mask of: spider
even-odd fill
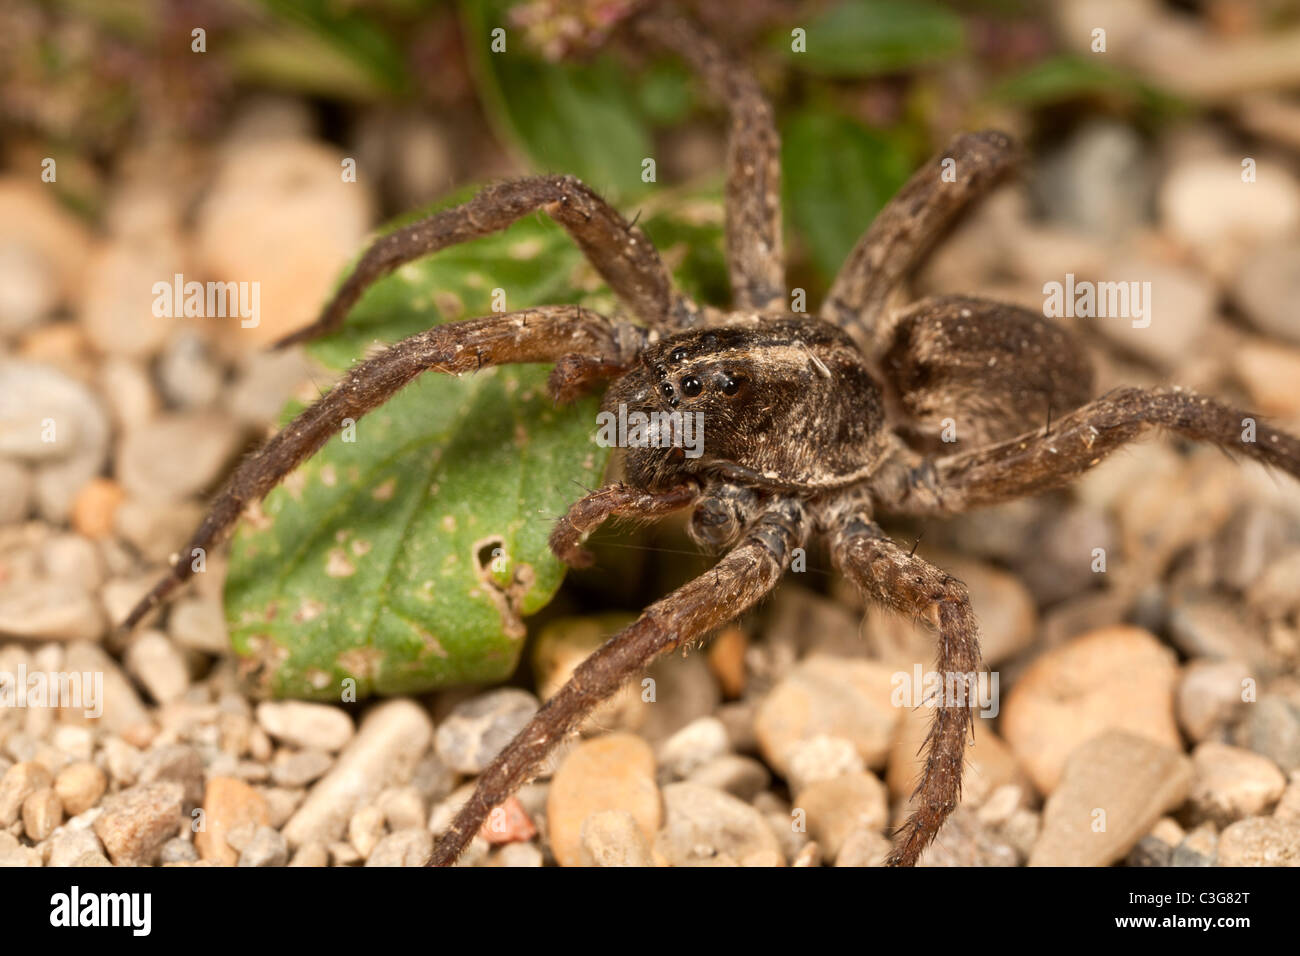
[[[869,599],[920,620],[937,632],[938,668],[959,692],[936,703],[911,814],[897,832],[888,863],[912,866],[958,803],[980,659],[977,620],[964,584],[887,537],[876,516],[943,516],[1059,488],[1144,432],[1157,427],[1222,446],[1300,476],[1300,440],[1261,423],[1254,442],[1242,441],[1244,413],[1186,390],[1122,388],[1091,401],[1091,366],[1070,333],[1029,310],[973,297],[937,297],[894,310],[890,299],[953,220],[1015,166],[1019,152],[1008,135],[993,131],[959,135],[889,202],[854,248],[816,316],[787,310],[779,185],[779,142],[771,109],[752,74],[699,28],[673,10],[655,7],[632,14],[623,27],[639,40],[681,56],[728,112],[725,250],[734,303],[730,311],[698,305],[676,289],[649,238],[577,178],[549,175],[507,182],[375,241],[314,322],[280,344],[305,341],[338,328],[366,286],[404,263],[500,229],[541,209],[566,230],[637,322],[609,318],[577,306],[545,306],[440,325],[401,341],[355,366],[346,378],[237,467],[192,538],[191,548],[210,548],[240,516],[350,419],[360,419],[426,370],[457,374],[506,363],[553,363],[549,391],[561,403],[607,382],[604,406],[653,413],[700,412],[709,425],[700,456],[650,443],[624,451],[624,477],[579,499],[553,529],[550,548],[570,566],[590,563],[582,539],[611,517],[653,518],[692,508],[688,531],[701,546],[721,553],[713,568],[655,603],[585,660],[479,777],[474,792],[435,847],[433,864],[452,864],[491,811],[534,774],[545,757],[588,713],[661,654],[707,636],[772,593],[798,550],[815,534],[827,539],[833,562]],[[129,629],[191,575],[189,562],[178,562],[124,621]],[[959,419],[964,450],[944,454],[937,440],[945,418]],[[1045,409],[1058,413],[1047,429],[1036,426]]]

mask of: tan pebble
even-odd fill
[[[22,812],[24,828],[29,838],[35,842],[46,840],[63,819],[63,807],[53,788],[47,787],[33,793],[24,801]]]
[[[0,780],[0,826],[7,826],[14,823],[20,818],[23,805],[27,798],[39,790],[49,787],[53,779],[49,769],[39,762],[26,761],[15,764],[7,770]]]
[[[225,866],[234,866],[238,860],[238,852],[227,844],[226,836],[232,829],[246,823],[269,826],[270,812],[266,799],[256,790],[243,781],[232,777],[217,776],[209,779],[205,791],[203,806],[203,827],[195,833],[195,845],[202,859],[211,860]]]
[[[499,806],[492,809],[480,828],[479,835],[490,844],[497,845],[531,840],[537,833],[537,829],[517,797],[511,796]]]
[[[652,839],[659,826],[662,816],[659,791],[655,783],[655,764],[652,750],[644,740],[629,734],[618,733],[583,742],[569,754],[553,778],[547,801],[548,830],[553,853],[561,866],[581,866],[581,825],[591,813],[603,810],[625,810],[636,820],[647,840]]]
[[[312,842],[304,844],[297,849],[288,865],[292,867],[324,867],[329,865],[329,854],[327,848],[318,843]]]
[[[834,862],[848,836],[860,829],[882,829],[888,820],[887,792],[883,784],[873,775],[863,770],[834,778],[815,781],[800,792],[795,800],[795,810],[801,809],[806,813],[809,836],[821,846],[827,859]]]
[[[1300,822],[1270,817],[1254,817],[1234,823],[1223,831],[1218,842],[1217,864],[1221,866],[1277,866],[1300,867]]]
[[[707,649],[707,659],[710,670],[719,683],[724,696],[729,699],[739,698],[743,694],[746,684],[747,676],[745,657],[748,646],[748,637],[742,629],[733,626],[725,629],[712,639]]]
[[[1125,731],[1170,748],[1181,749],[1181,738],[1174,719],[1173,694],[1179,671],[1173,653],[1146,630],[1122,625],[1091,632],[1043,654],[1028,668],[1008,694],[1002,714],[1002,733],[1041,792],[1050,793],[1059,781],[1067,759],[1078,746],[1108,730]]]
[[[602,867],[638,867],[654,865],[650,845],[638,822],[629,812],[622,810],[607,810],[591,813],[583,823],[581,834],[582,865]]]
[[[1273,808],[1285,790],[1286,778],[1278,767],[1266,757],[1248,750],[1207,740],[1196,747],[1192,755],[1195,774],[1189,800],[1193,818],[1200,820],[1211,820],[1221,827],[1248,816],[1262,815]]]
[[[113,532],[117,510],[126,497],[125,490],[114,480],[102,477],[96,477],[87,482],[76,495],[72,505],[70,520],[74,530],[87,538],[102,539],[109,537]]]
[[[88,761],[83,761],[67,765],[59,774],[55,781],[55,790],[61,801],[64,809],[70,816],[76,816],[96,805],[107,788],[107,778],[104,772],[95,764]]]
[[[348,827],[348,839],[363,859],[368,857],[376,845],[386,832],[386,825],[383,810],[373,805],[361,809],[351,817]]]

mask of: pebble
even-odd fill
[[[1088,633],[1041,655],[1026,670],[1005,698],[1000,729],[1028,773],[1043,794],[1055,789],[1067,760],[1079,745],[1108,730],[1122,730],[1174,748],[1182,748],[1174,717],[1173,692],[1179,674],[1173,653],[1148,632],[1134,627],[1120,625]]]
[[[789,772],[788,756],[796,743],[821,735],[841,737],[852,741],[867,766],[875,770],[884,764],[901,711],[891,705],[891,669],[878,662],[816,655],[800,662],[762,701],[755,719],[755,728],[762,754],[767,763],[784,776]]]
[[[183,260],[178,251],[183,245],[176,236],[160,235],[148,238],[111,240],[96,247],[87,265],[85,293],[79,312],[79,321],[91,343],[98,351],[111,355],[134,359],[146,359],[158,352],[177,322],[177,318],[159,318],[153,314],[154,284],[184,272]]]
[[[660,794],[655,782],[655,763],[651,747],[642,738],[623,733],[615,733],[583,742],[569,753],[554,775],[547,798],[547,821],[552,852],[560,866],[577,866],[582,864],[581,840],[582,826],[589,815],[598,811],[621,810],[632,815],[649,841],[659,827],[662,816]]]
[[[182,825],[183,788],[175,782],[160,782],[140,785],[121,792],[106,801],[103,813],[94,821],[94,828],[114,865],[145,865],[153,862],[165,841],[176,834]]]
[[[198,211],[194,247],[205,276],[213,280],[259,282],[259,324],[246,328],[238,316],[206,320],[230,326],[230,332],[257,344],[268,343],[312,320],[346,264],[364,244],[373,211],[370,190],[362,181],[339,188],[342,155],[332,148],[309,139],[279,138],[272,141],[230,142],[222,154],[211,189]],[[167,276],[178,270],[163,270],[157,274]]]
[[[513,843],[501,847],[495,854],[495,861],[498,866],[514,868],[537,867],[543,866],[544,860],[542,851],[533,843]]]
[[[35,847],[28,847],[20,843],[16,837],[6,831],[0,831],[0,868],[17,867],[41,867],[41,854]]]
[[[436,752],[448,766],[464,775],[481,773],[531,719],[539,707],[538,699],[526,691],[513,688],[504,688],[478,695],[458,704],[438,726],[435,738]]]
[[[1300,349],[1263,341],[1243,341],[1232,351],[1231,360],[1236,378],[1245,388],[1249,398],[1251,410],[1266,416],[1280,416],[1290,418],[1300,414],[1300,398],[1294,385],[1300,374]]]
[[[1255,327],[1267,334],[1300,345],[1300,323],[1296,318],[1296,303],[1300,301],[1300,243],[1294,239],[1288,242],[1265,244],[1248,257],[1233,282],[1232,295]]]
[[[346,711],[332,705],[295,701],[273,702],[268,701],[257,704],[256,715],[258,723],[271,737],[295,747],[307,749],[312,748],[334,753],[342,749],[352,738],[355,731],[352,719]],[[224,647],[225,641],[223,625],[221,642]]]
[[[866,767],[853,742],[845,738],[823,735],[817,736],[797,742],[787,752],[787,779],[793,792],[801,792],[815,782],[832,779],[848,774],[861,773]]]
[[[706,655],[702,653],[689,653],[684,657],[679,654],[665,655],[651,665],[648,674],[652,684],[646,685],[644,680],[628,685],[636,693],[635,700],[640,713],[639,734],[653,743],[664,740],[697,718],[714,715],[721,702],[721,691],[709,667]]]
[[[271,779],[277,784],[283,787],[303,787],[317,780],[327,772],[333,763],[334,758],[323,750],[308,749],[294,752],[281,751],[276,757],[270,768]]]
[[[246,356],[244,366],[222,399],[232,415],[251,427],[262,428],[268,423],[276,421],[282,408],[299,385],[312,380],[312,372],[309,360],[302,351],[296,349],[256,351]]]
[[[1207,822],[1188,833],[1174,849],[1169,865],[1175,867],[1212,867],[1217,859],[1219,836],[1214,825]]]
[[[1086,741],[1070,755],[1061,775],[1044,808],[1041,832],[1029,858],[1029,866],[1105,866],[1125,857],[1142,836],[1149,832],[1162,815],[1184,803],[1193,781],[1193,763],[1179,751],[1122,730],[1110,729]]]
[[[732,699],[740,697],[744,692],[747,683],[746,654],[749,644],[748,637],[742,629],[733,626],[724,629],[709,641],[706,653],[709,669],[717,681],[725,697]]]
[[[170,405],[187,411],[206,408],[214,404],[220,394],[223,382],[223,370],[215,363],[203,338],[191,329],[181,328],[170,338],[157,361],[156,368],[160,389]]]
[[[416,787],[412,786],[390,788],[381,793],[377,799],[376,804],[383,811],[389,826],[394,832],[398,830],[425,826],[428,816],[424,798]]]
[[[687,777],[693,771],[711,760],[723,755],[729,750],[729,739],[725,725],[715,717],[702,717],[693,721],[662,742],[658,749],[659,768],[671,778],[680,779]]]
[[[1195,773],[1189,800],[1190,809],[1196,819],[1209,820],[1221,827],[1248,816],[1262,815],[1272,809],[1285,791],[1286,778],[1272,761],[1256,753],[1221,743],[1207,741],[1197,746],[1192,755]]]
[[[48,580],[14,585],[0,590],[0,633],[30,640],[50,640],[73,641],[100,640],[108,626],[103,609],[91,593],[83,587],[60,580]]]
[[[198,853],[194,846],[193,842],[182,837],[176,837],[164,842],[159,854],[159,861],[164,864],[171,863],[194,863],[199,861]]]
[[[1158,206],[1165,229],[1173,236],[1211,255],[1221,256],[1234,245],[1247,249],[1284,240],[1295,233],[1300,220],[1300,187],[1285,169],[1263,162],[1257,165],[1255,182],[1243,182],[1240,158],[1196,156],[1174,163],[1159,190]]]
[[[25,801],[33,794],[52,785],[53,779],[49,770],[42,764],[30,761],[16,763],[8,769],[0,780],[0,827],[6,827],[19,820]]]
[[[1238,743],[1269,758],[1285,772],[1289,773],[1300,768],[1300,707],[1275,694],[1263,694],[1256,703],[1250,705],[1246,712],[1246,719],[1238,728]]]
[[[383,812],[378,806],[370,805],[359,810],[353,814],[348,824],[348,840],[356,849],[363,859],[367,857],[386,832],[386,823]]]
[[[128,496],[119,506],[114,517],[116,535],[130,545],[148,562],[166,563],[200,523],[207,508],[193,500],[170,501]]]
[[[938,561],[946,571],[966,584],[972,604],[980,618],[980,648],[984,666],[992,668],[1022,652],[1035,641],[1038,619],[1034,597],[1019,576],[985,563],[958,556],[943,555]],[[932,656],[935,638],[929,629],[920,629],[923,637],[922,652],[926,661]]]
[[[1269,817],[1254,817],[1236,822],[1223,831],[1218,840],[1218,865],[1223,866],[1300,866],[1300,822]]]
[[[763,814],[755,808],[724,792],[682,781],[663,787],[664,823],[653,843],[655,853],[674,866],[752,865],[782,865],[785,859],[781,846]]]
[[[1189,662],[1181,674],[1175,698],[1177,718],[1180,726],[1192,741],[1204,741],[1232,722],[1243,705],[1244,682],[1251,678],[1251,669],[1245,662],[1237,660],[1196,659]]]
[[[625,810],[594,811],[584,820],[581,830],[581,865],[604,867],[646,867],[654,865],[650,846],[643,831],[636,818]]]
[[[982,824],[977,815],[969,806],[959,805],[946,821],[943,829],[933,843],[923,851],[917,862],[917,867],[1008,867],[1017,865],[1019,858],[1015,848],[991,828]]]
[[[212,491],[229,461],[241,446],[244,431],[225,415],[212,412],[165,413],[124,436],[117,451],[116,475],[128,494],[157,502],[173,501]]]
[[[65,659],[65,668],[71,672],[102,674],[102,694],[99,702],[102,706],[102,714],[97,718],[98,726],[113,733],[124,734],[132,728],[149,722],[149,714],[132,685],[115,660],[99,646],[85,641],[79,641],[69,645]]]
[[[288,846],[282,834],[268,825],[257,826],[251,838],[245,842],[239,851],[238,867],[284,867],[288,861]]]
[[[159,412],[160,398],[154,388],[147,369],[143,362],[117,357],[107,357],[99,366],[97,384],[98,390],[106,402],[115,425],[122,432],[133,430],[148,422]]]
[[[962,800],[978,804],[999,787],[1024,781],[1025,775],[1010,747],[992,728],[993,719],[977,718],[974,730],[973,744],[967,748],[962,784]],[[930,729],[933,712],[926,707],[908,709],[900,722],[891,749],[885,780],[892,798],[896,800],[906,800],[915,788],[922,772],[924,755],[923,746]]]
[[[493,845],[499,845],[530,840],[536,836],[538,831],[518,798],[512,795],[501,804],[492,809],[481,826],[478,837]]]
[[[104,573],[102,558],[95,544],[89,539],[76,534],[62,533],[50,538],[43,542],[40,548],[41,562],[48,576],[91,592],[102,584]]]
[[[73,866],[78,858],[87,853],[103,854],[103,846],[91,828],[78,828],[65,826],[51,836],[47,864],[51,867],[66,867]]]
[[[433,834],[423,826],[400,828],[380,839],[366,858],[365,867],[425,867],[431,859],[434,847]]]
[[[70,523],[76,532],[88,538],[98,540],[107,538],[114,532],[117,510],[125,498],[126,493],[119,483],[109,478],[97,476],[84,483],[77,492],[71,504]]]
[[[1214,321],[1217,289],[1202,272],[1146,258],[1125,248],[1116,251],[1104,270],[1106,280],[1150,282],[1150,297],[1142,302],[1146,310],[1139,326],[1135,327],[1136,316],[1105,317],[1087,320],[1105,338],[1163,368],[1171,368],[1192,353],[1197,343]]]
[[[0,361],[0,458],[12,458],[28,462],[35,468],[35,501],[42,518],[54,524],[66,520],[78,491],[102,469],[109,451],[110,424],[97,396],[80,382],[49,366],[19,361]]]
[[[687,776],[688,781],[723,791],[746,801],[752,800],[756,795],[768,789],[771,784],[771,775],[765,765],[751,757],[733,754],[724,754],[698,767]]]
[[[876,830],[862,828],[848,835],[835,859],[834,866],[839,867],[883,867],[891,849],[890,840]]]
[[[229,646],[224,616],[220,603],[212,599],[195,597],[178,600],[172,608],[168,617],[167,626],[169,635],[178,646],[188,649],[216,655],[225,654]],[[348,738],[351,734],[351,722],[349,717]]]
[[[353,813],[370,802],[387,787],[410,782],[416,766],[430,746],[433,736],[432,722],[426,710],[409,700],[395,699],[378,704],[367,713],[356,734],[341,752],[334,766],[309,792],[302,805],[282,830],[291,847],[296,847],[308,842],[330,843],[341,838]]]
[[[305,844],[298,848],[288,865],[292,867],[325,867],[329,865],[330,859],[328,850],[323,844],[313,842]]]
[[[103,770],[95,764],[88,761],[80,761],[68,765],[59,772],[54,784],[55,790],[68,814],[74,816],[79,815],[97,804],[107,788],[107,778]],[[0,814],[0,822],[4,818]]]
[[[244,824],[269,825],[269,809],[263,795],[243,781],[232,777],[215,776],[208,779],[203,802],[203,827],[195,832],[195,845],[201,858],[225,866],[235,866],[238,861],[238,852],[229,845],[226,838],[228,833]]]
[[[202,757],[196,747],[186,744],[161,744],[148,750],[141,760],[137,779],[142,783],[161,781],[172,781],[183,785],[185,803],[191,806],[197,805],[202,801],[204,792],[205,768]]]
[[[45,787],[29,795],[22,805],[22,818],[25,831],[29,839],[38,843],[48,838],[55,828],[61,824],[63,819],[63,810],[62,803],[52,787]]]
[[[889,820],[889,814],[886,788],[875,775],[861,770],[836,777],[816,780],[797,792],[795,807],[806,812],[808,833],[821,847],[827,859],[834,862],[850,835],[859,830],[881,830]]]
[[[1300,773],[1293,772],[1287,786],[1274,811],[1274,816],[1284,820],[1300,821]]]
[[[128,672],[142,685],[157,703],[166,703],[184,695],[190,684],[189,670],[185,658],[162,631],[144,630],[137,635],[127,648],[124,657],[124,663]]]
[[[0,458],[0,526],[19,523],[25,519],[30,511],[33,500],[35,483],[34,474],[30,468],[18,462]]]

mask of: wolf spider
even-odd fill
[[[377,239],[313,324],[281,343],[302,342],[338,328],[365,287],[404,263],[497,230],[541,209],[565,229],[639,324],[572,306],[544,306],[436,326],[368,358],[235,470],[190,543],[208,549],[240,516],[341,427],[379,406],[424,371],[458,374],[505,363],[555,363],[548,385],[556,401],[568,401],[607,380],[606,409],[703,412],[710,428],[700,458],[687,458],[680,447],[627,449],[623,478],[578,500],[555,527],[549,545],[570,566],[589,562],[581,540],[608,517],[652,518],[690,507],[690,535],[706,548],[725,551],[712,570],[653,604],[588,658],[479,777],[475,790],[435,848],[433,863],[452,864],[492,810],[535,773],[540,763],[583,717],[659,655],[716,631],[770,593],[812,533],[827,537],[834,563],[869,599],[925,622],[938,633],[938,671],[970,687],[980,663],[977,622],[965,585],[887,537],[876,515],[948,515],[1060,487],[1153,426],[1232,449],[1300,477],[1300,440],[1261,424],[1254,444],[1241,441],[1244,413],[1180,389],[1123,388],[1091,401],[1091,366],[1067,331],[1022,308],[969,297],[930,297],[898,312],[888,301],[951,221],[1015,165],[1018,152],[1009,136],[993,131],[961,135],[908,181],[854,248],[816,317],[786,311],[777,135],[771,110],[753,76],[686,19],[660,8],[632,15],[623,28],[642,41],[682,56],[728,112],[725,248],[734,301],[731,311],[697,305],[675,287],[648,236],[573,176],[540,176],[490,186],[471,200]],[[913,811],[897,833],[889,863],[911,866],[958,803],[965,745],[972,728],[974,693],[936,706]],[[190,576],[189,563],[179,561],[124,622],[130,628]],[[945,417],[955,419],[970,450],[942,454],[937,439]],[[1057,417],[1048,429],[1032,426],[1052,409]],[[945,159],[955,163],[956,179],[942,177]]]

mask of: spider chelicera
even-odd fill
[[[479,777],[474,792],[435,847],[433,863],[451,864],[487,818],[591,710],[661,654],[708,635],[767,596],[813,533],[827,538],[834,563],[869,599],[926,622],[938,633],[938,671],[962,692],[936,705],[912,812],[897,834],[889,863],[912,865],[957,804],[980,663],[977,621],[964,584],[886,537],[876,515],[949,515],[1063,486],[1117,448],[1156,426],[1219,445],[1300,476],[1300,440],[1261,424],[1252,441],[1243,441],[1245,413],[1183,390],[1123,388],[1091,401],[1091,366],[1072,336],[1037,313],[973,297],[940,297],[891,311],[888,302],[946,227],[1015,165],[1017,151],[1009,136],[991,131],[961,135],[910,179],[855,246],[816,317],[788,312],[779,192],[779,143],[772,112],[752,74],[691,22],[659,7],[632,15],[621,29],[684,58],[729,112],[725,241],[733,301],[730,311],[698,305],[675,288],[651,241],[583,183],[570,176],[542,176],[491,186],[469,201],[385,236],[373,244],[315,322],[281,344],[305,341],[338,328],[366,286],[404,263],[494,231],[542,209],[566,230],[637,322],[606,317],[576,306],[546,306],[441,325],[397,343],[365,361],[236,469],[189,544],[207,550],[256,502],[343,426],[379,406],[426,370],[455,374],[506,363],[555,363],[549,382],[553,397],[564,402],[608,381],[604,406],[645,412],[699,411],[709,424],[702,455],[688,458],[679,447],[628,448],[623,478],[578,500],[552,531],[551,548],[570,565],[587,562],[581,539],[610,516],[648,518],[693,508],[689,530],[698,543],[723,552],[712,570],[667,595],[591,655]],[[190,563],[179,561],[124,622],[132,627],[190,576]],[[957,421],[964,451],[944,454],[937,439],[944,420]]]

